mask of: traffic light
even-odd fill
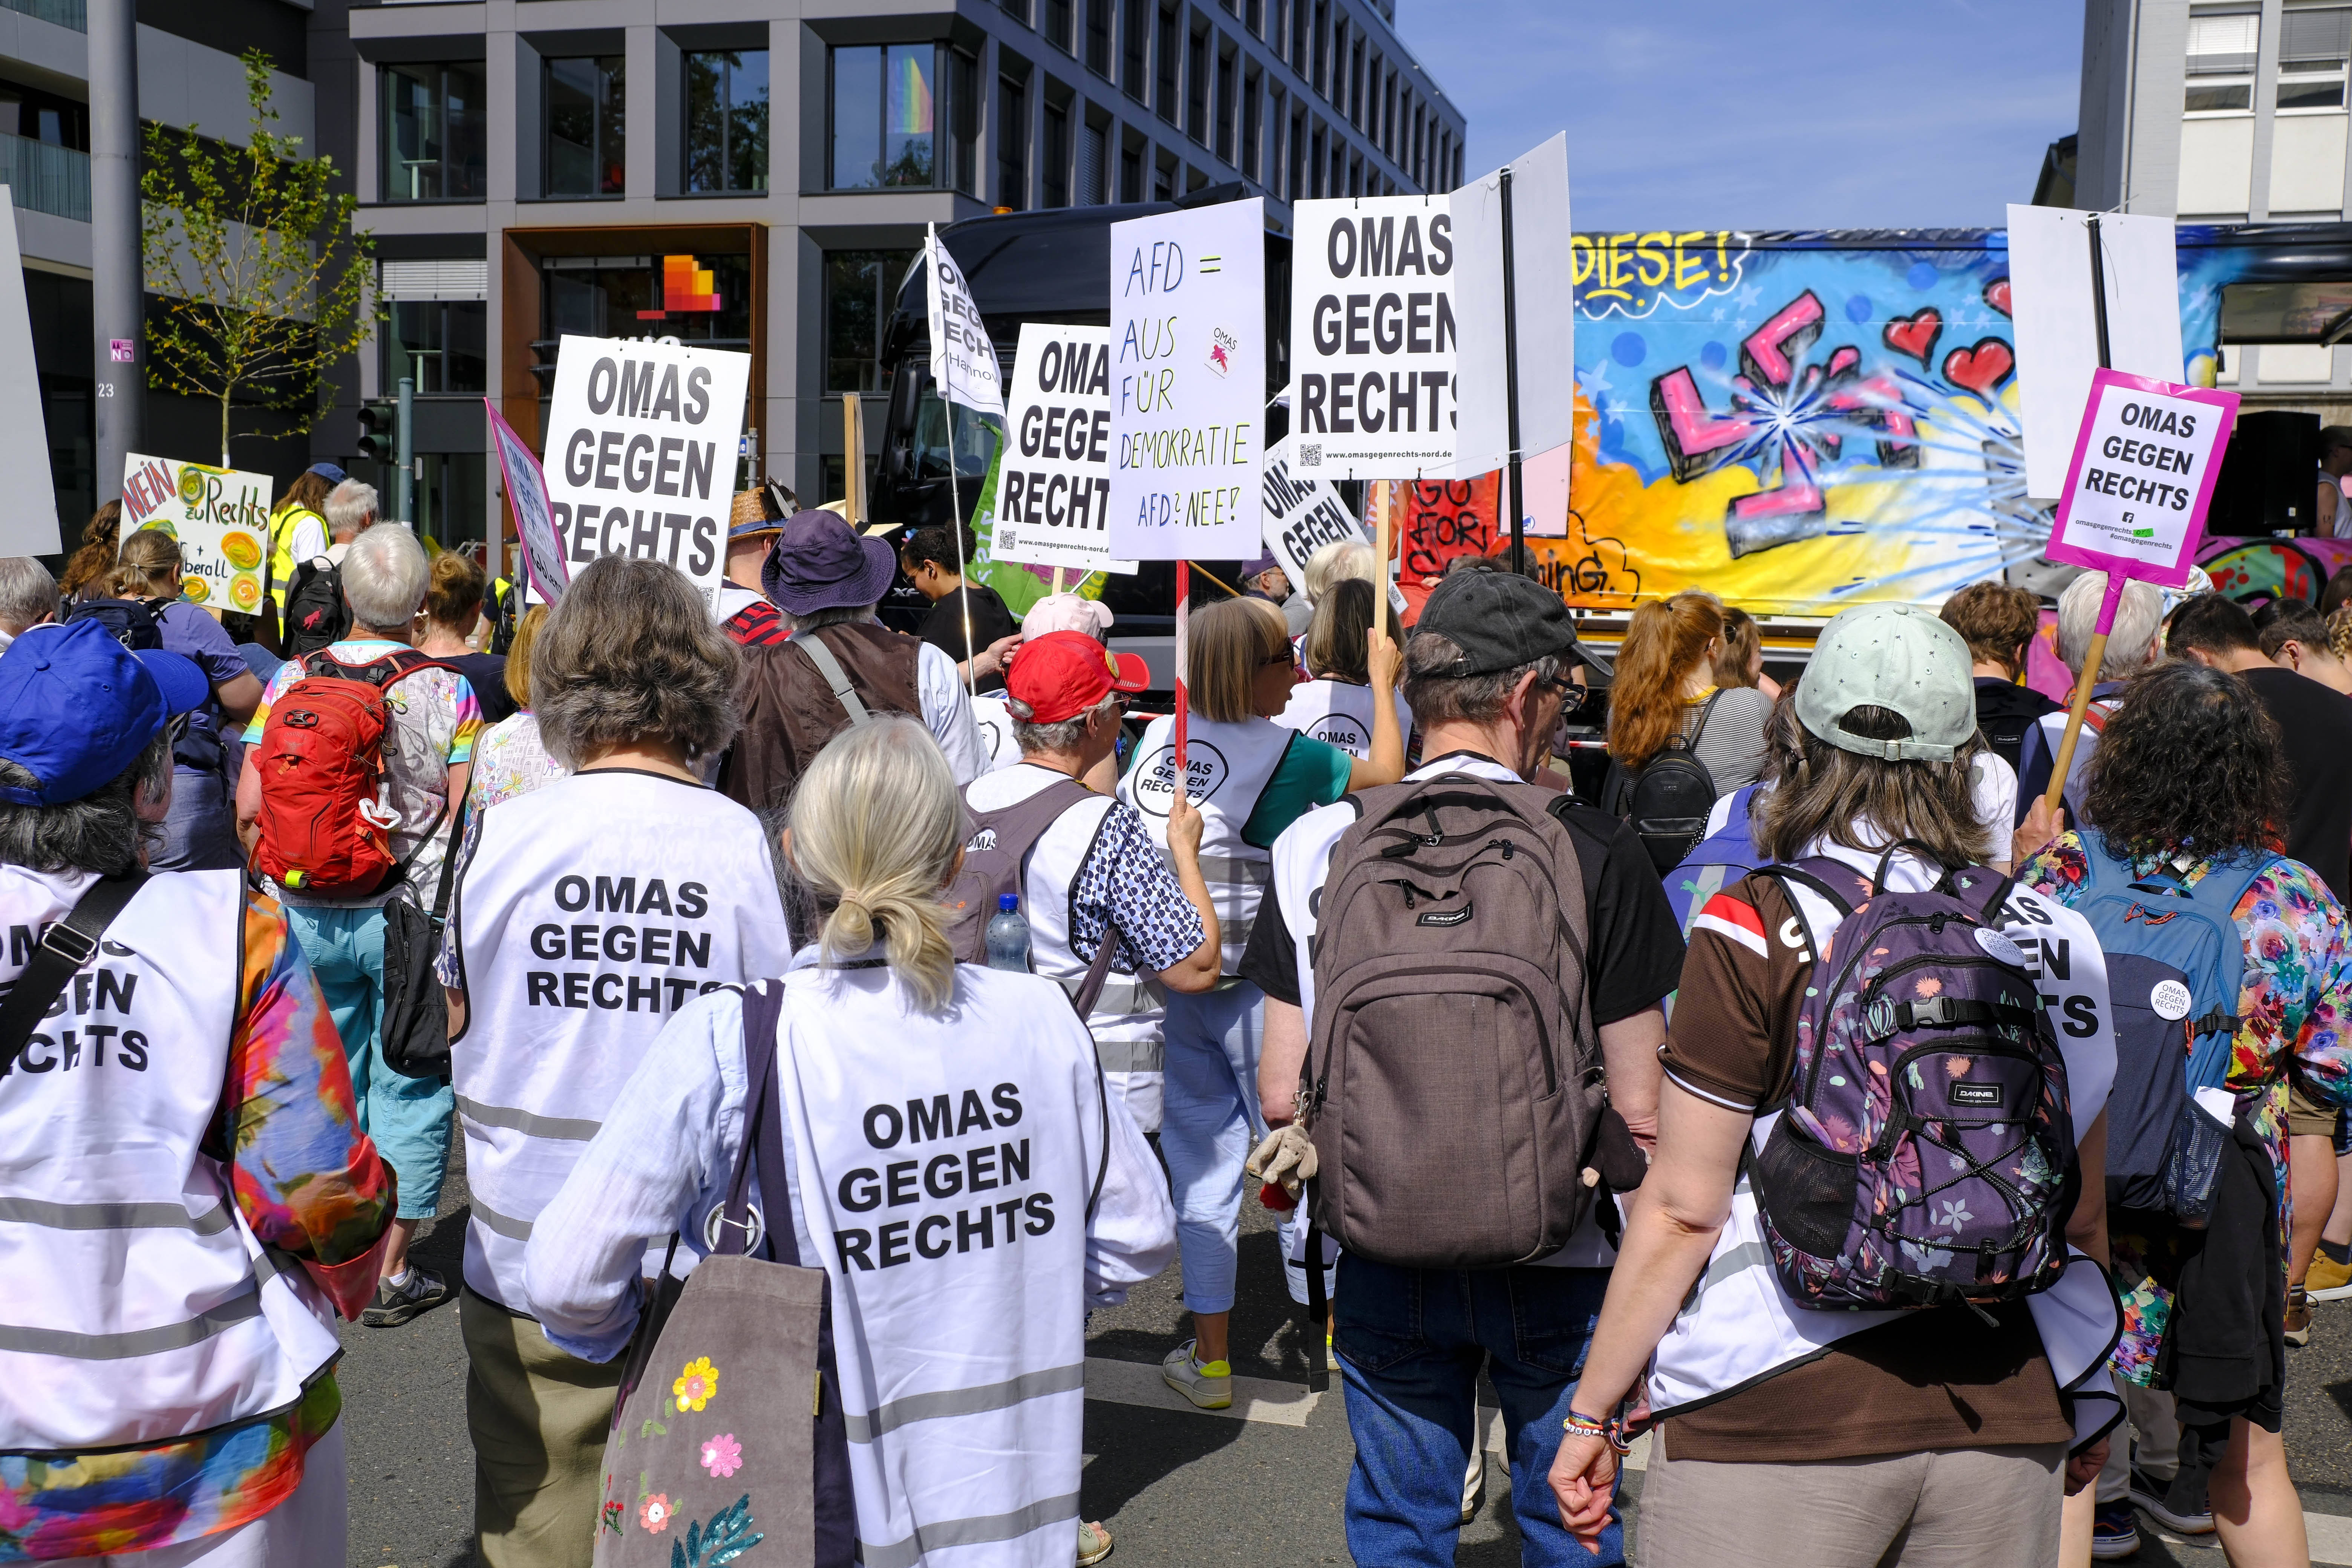
[[[368,403],[362,405],[357,415],[362,432],[358,445],[361,454],[387,467],[395,461],[395,409],[390,403]]]

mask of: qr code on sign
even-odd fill
[[[1323,449],[1321,444],[1303,444],[1299,449],[1299,462],[1301,467],[1320,467],[1323,457]]]

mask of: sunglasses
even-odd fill
[[[1286,645],[1281,651],[1265,656],[1258,661],[1258,668],[1265,668],[1295,665],[1295,656]]]

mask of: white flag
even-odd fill
[[[1003,418],[1004,410],[998,360],[962,273],[950,251],[940,244],[934,225],[927,230],[926,248],[931,379],[941,398]]]

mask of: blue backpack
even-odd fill
[[[1678,925],[1687,942],[1693,922],[1711,897],[1743,879],[1767,861],[1753,843],[1749,815],[1759,786],[1752,784],[1737,790],[1731,797],[1728,821],[1723,829],[1704,838],[1664,878],[1664,889]]]
[[[2139,878],[2094,828],[2082,836],[2088,869],[2073,908],[2091,922],[2105,956],[2118,1056],[2116,1078],[2108,1106],[2106,1171],[2111,1203],[2201,1224],[2210,1188],[2210,1172],[2201,1169],[2218,1152],[2217,1130],[2194,1106],[2194,1090],[2223,1086],[2231,1064],[2243,961],[2242,942],[2231,914],[2253,880],[2280,860],[2274,854],[2242,857],[2217,864],[2190,889],[2168,868]]]

